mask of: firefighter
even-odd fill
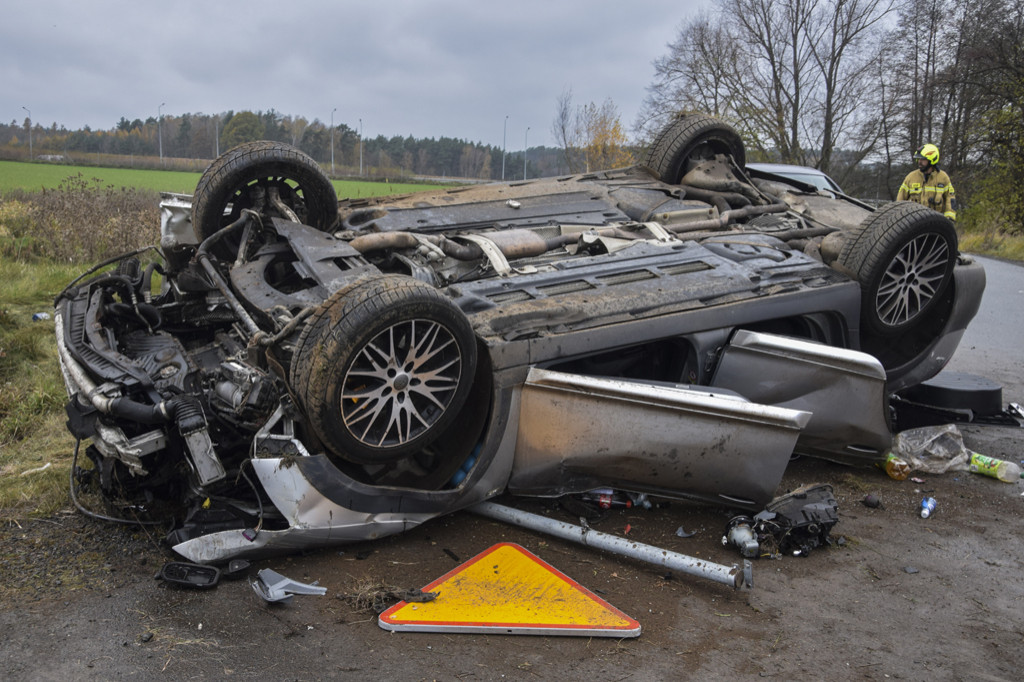
[[[907,200],[916,202],[940,212],[949,219],[956,220],[955,203],[955,190],[947,173],[939,168],[939,148],[932,144],[925,144],[913,153],[919,167],[907,175],[899,190],[897,201]]]

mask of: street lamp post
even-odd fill
[[[333,108],[331,114],[331,172],[333,176],[335,170],[334,159],[334,114],[338,108]]]
[[[159,156],[161,165],[163,164],[162,143],[162,106],[165,106],[166,103],[161,103],[158,108],[158,138]]]
[[[506,149],[507,127],[507,123],[510,115],[506,115],[504,120],[503,135],[502,160],[502,171],[501,178],[503,182],[505,179],[505,163]]]
[[[524,155],[523,166],[523,178],[525,182],[527,175],[527,159],[528,139],[528,135],[530,128],[528,125],[524,137],[524,150],[523,157]]]
[[[28,136],[29,138],[30,154],[29,158],[30,162],[33,158],[32,139],[32,115],[31,110],[26,107],[22,106],[23,109],[28,113],[29,125],[28,130],[29,134]]]
[[[363,131],[362,120],[363,119],[359,118],[359,146],[360,160],[359,170],[360,178],[363,174]]]

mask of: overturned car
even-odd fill
[[[642,166],[557,178],[475,186],[379,199],[341,200],[317,164],[294,148],[271,142],[247,143],[224,154],[205,171],[193,196],[165,196],[158,258],[129,255],[73,282],[56,299],[55,331],[68,395],[68,426],[93,466],[76,468],[74,485],[100,489],[115,515],[168,523],[173,550],[193,561],[208,562],[381,537],[502,493],[555,496],[606,487],[707,501],[754,512],[770,500],[794,451],[854,465],[880,461],[892,441],[888,397],[934,376],[945,365],[981,301],[985,272],[958,252],[954,226],[942,215],[905,201],[874,210],[856,200],[745,166],[744,146],[734,129],[710,116],[679,116],[658,136]]]

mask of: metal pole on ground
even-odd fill
[[[749,560],[745,560],[742,568],[736,565],[729,567],[637,542],[584,527],[563,522],[491,502],[483,502],[467,509],[482,516],[548,534],[566,540],[593,547],[697,577],[706,578],[738,589],[744,585],[752,588],[752,566]]]

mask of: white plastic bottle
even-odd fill
[[[986,475],[1010,483],[1018,481],[1021,477],[1021,470],[1020,466],[1013,462],[1002,460],[972,452],[970,458],[968,467],[971,472]]]

